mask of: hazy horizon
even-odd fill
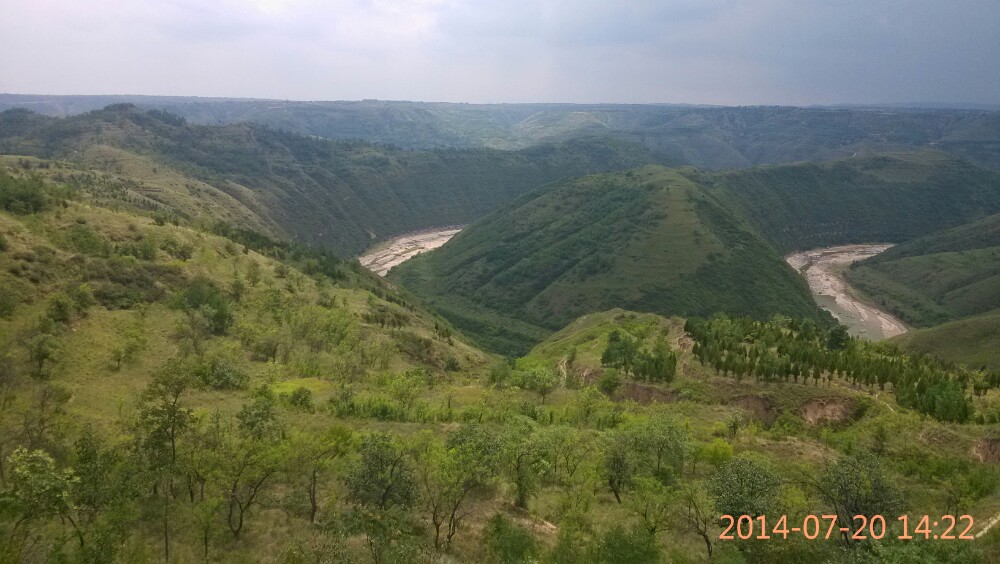
[[[227,0],[207,5],[190,0],[77,2],[63,0],[14,0],[0,16],[0,91],[33,95],[128,95],[220,97],[307,101],[387,100],[468,103],[565,103],[830,106],[835,105],[998,105],[1000,96],[1000,9],[987,0],[876,2],[853,0],[831,4],[817,0],[690,0],[634,2],[621,7],[600,2],[553,0],[496,5],[448,0],[371,1],[261,0],[250,2]]]

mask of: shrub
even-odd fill
[[[498,513],[491,518],[485,528],[483,535],[483,544],[490,561],[500,564],[515,564],[534,561],[538,552],[534,537],[527,531],[513,523],[502,514]]]
[[[196,278],[176,298],[175,305],[189,312],[197,310],[211,311],[210,319],[212,332],[216,334],[224,334],[232,322],[232,315],[229,302],[224,293],[210,281],[204,278]]]
[[[233,361],[225,357],[215,357],[198,368],[197,375],[202,384],[213,389],[242,389],[246,387],[249,381],[249,375]]]
[[[71,321],[73,312],[75,308],[71,299],[65,293],[58,293],[52,297],[47,310],[47,317],[56,323],[67,323]]]
[[[290,406],[309,411],[312,411],[313,407],[313,395],[312,390],[303,386],[299,386],[287,395],[287,402]]]

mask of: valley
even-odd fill
[[[383,277],[388,273],[391,268],[425,251],[437,248],[445,243],[461,231],[462,227],[446,227],[421,231],[398,236],[381,243],[370,249],[358,258],[362,266]]]
[[[786,257],[787,263],[804,276],[818,305],[833,315],[838,321],[846,326],[852,335],[871,340],[881,340],[905,333],[907,329],[904,324],[889,313],[881,310],[859,299],[841,273],[847,265],[879,254],[892,246],[885,244],[860,244],[822,248],[792,254]]]
[[[1000,560],[1000,529],[988,527],[1000,507],[1000,362],[995,345],[1000,335],[1000,173],[936,150],[713,172],[668,162],[625,140],[577,138],[516,149],[407,148],[305,137],[250,124],[193,125],[164,112],[117,106],[69,118],[47,118],[16,109],[0,113],[0,528],[0,562],[138,562],[600,562],[990,562]],[[758,498],[768,514],[834,513],[857,482],[877,484],[869,512],[887,515],[968,514],[976,518],[977,540],[964,543],[733,542],[720,540],[719,514],[743,512],[736,485],[743,475],[760,477]],[[538,123],[537,135],[551,138],[559,127]]]

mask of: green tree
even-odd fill
[[[633,433],[633,441],[638,449],[647,455],[650,459],[654,475],[667,482],[671,477],[669,473],[677,474],[681,472],[690,450],[690,438],[688,432],[670,416],[663,414],[656,414],[637,427]]]
[[[57,356],[61,349],[55,336],[47,333],[41,333],[29,339],[26,345],[29,360],[34,364],[34,375],[40,379],[44,374],[45,365],[50,362]]]
[[[312,433],[296,433],[292,435],[288,444],[289,455],[297,480],[304,481],[310,504],[310,522],[315,523],[320,507],[321,495],[319,490],[322,477],[334,464],[337,460],[346,455],[352,443],[352,436],[350,431],[341,427],[333,427],[319,435]]]
[[[746,515],[755,518],[761,515],[774,514],[778,508],[778,498],[780,479],[769,465],[752,457],[742,455],[735,458],[721,468],[709,481],[708,490],[714,499],[717,512],[721,515],[731,515],[735,517]]]
[[[72,492],[78,479],[71,470],[58,468],[52,457],[46,451],[17,448],[11,454],[8,461],[9,467],[7,489],[0,493],[0,504],[7,513],[11,514],[13,525],[8,532],[12,539],[16,537],[21,543],[27,542],[31,535],[26,530],[42,527],[50,518],[59,517],[69,522],[83,544],[83,539],[81,531],[72,514]]]
[[[239,538],[245,525],[247,516],[258,502],[261,494],[283,465],[287,462],[279,444],[251,435],[240,433],[226,433],[222,444],[220,461],[219,478],[227,493],[227,524],[234,538]]]
[[[541,398],[541,402],[544,406],[546,398],[559,384],[559,379],[556,373],[549,369],[545,368],[534,368],[522,374],[522,384],[524,388],[531,390],[538,394]]]
[[[529,499],[536,493],[542,460],[534,436],[536,425],[534,421],[524,416],[513,416],[507,420],[501,432],[501,442],[507,473],[514,487],[515,493],[515,506],[521,509],[527,509]]]
[[[634,494],[630,496],[626,503],[629,510],[638,519],[645,530],[652,535],[661,532],[669,527],[676,511],[676,495],[671,488],[663,485],[659,480],[646,476],[642,476],[635,479]]]
[[[864,515],[870,518],[875,515],[890,515],[899,514],[904,508],[903,496],[896,483],[886,472],[877,456],[870,453],[860,453],[848,456],[843,456],[828,468],[815,484],[817,491],[826,502],[831,505],[838,516],[839,527],[853,528],[855,515]],[[849,535],[845,533],[841,536],[844,543],[850,544],[851,540]]]
[[[500,468],[500,455],[497,448],[498,439],[479,426],[466,425],[451,434],[444,445],[426,435],[413,451],[422,496],[435,531],[434,542],[436,548],[448,549],[463,520],[467,514],[469,497],[475,490],[486,485],[498,475]]]
[[[698,451],[697,458],[706,462],[716,468],[720,468],[731,460],[733,456],[733,449],[732,445],[722,438],[715,438],[710,442],[702,445]]]
[[[387,433],[378,432],[365,436],[362,440],[360,448],[360,458],[350,469],[346,478],[349,500],[363,507],[385,511],[394,507],[407,508],[412,506],[417,496],[417,485],[413,471],[406,459],[406,454]]]
[[[638,463],[634,446],[628,434],[617,432],[613,432],[605,436],[605,449],[602,468],[601,469],[602,475],[618,502],[622,504],[621,493],[631,487]]]

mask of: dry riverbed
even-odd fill
[[[851,245],[816,249],[793,254],[786,257],[786,261],[805,277],[818,305],[832,314],[849,329],[850,334],[872,340],[880,340],[906,332],[906,326],[894,316],[858,299],[841,273],[850,263],[870,257],[882,252],[892,246],[887,244],[867,244],[865,245]]]
[[[403,262],[424,251],[440,247],[460,231],[463,227],[449,227],[420,231],[399,236],[382,243],[368,251],[358,259],[361,264],[380,276],[385,276],[391,268]]]

